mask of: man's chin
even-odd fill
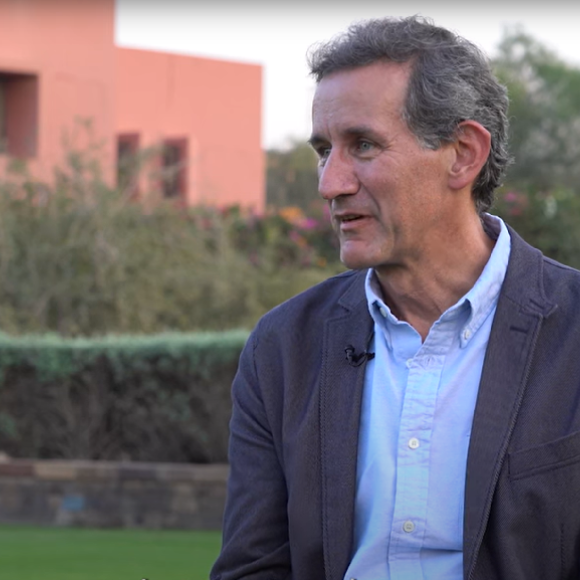
[[[366,268],[372,267],[372,262],[366,256],[356,255],[352,253],[348,252],[342,252],[340,257],[341,261],[348,269],[357,270],[368,269]]]

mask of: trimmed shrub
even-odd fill
[[[121,460],[206,463],[226,461],[231,386],[240,353],[248,333],[244,331],[229,331],[224,333],[168,334],[145,337],[109,337],[97,339],[65,339],[57,336],[12,338],[5,335],[0,336],[0,449],[13,457]]]

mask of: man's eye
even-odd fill
[[[318,149],[317,148],[316,152],[319,158],[319,163],[324,162],[328,157],[330,155],[331,149],[330,147],[322,147]]]
[[[358,150],[363,153],[367,152],[372,150],[373,146],[373,144],[368,141],[359,141],[357,145]]]

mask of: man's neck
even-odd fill
[[[431,327],[440,316],[471,289],[481,274],[489,259],[495,243],[485,232],[479,217],[475,215],[476,219],[455,228],[451,227],[447,230],[446,240],[428,246],[430,251],[422,254],[419,259],[411,260],[405,264],[377,268],[376,273],[385,301],[400,320],[404,320],[416,329],[424,342]]]

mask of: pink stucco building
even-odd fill
[[[162,196],[180,198],[189,204],[204,203],[226,205],[235,203],[261,210],[264,205],[264,171],[261,144],[261,66],[117,47],[114,43],[115,0],[1,0],[0,5],[0,174],[12,158],[24,158],[35,175],[49,180],[55,166],[61,164],[72,135],[79,134],[81,141],[75,145],[83,148],[87,134],[79,130],[79,121],[90,121],[94,141],[103,141],[102,156],[107,178],[113,181],[127,175],[122,170],[132,155],[143,149],[152,149],[153,153],[141,178],[133,186],[139,194],[156,193]]]

